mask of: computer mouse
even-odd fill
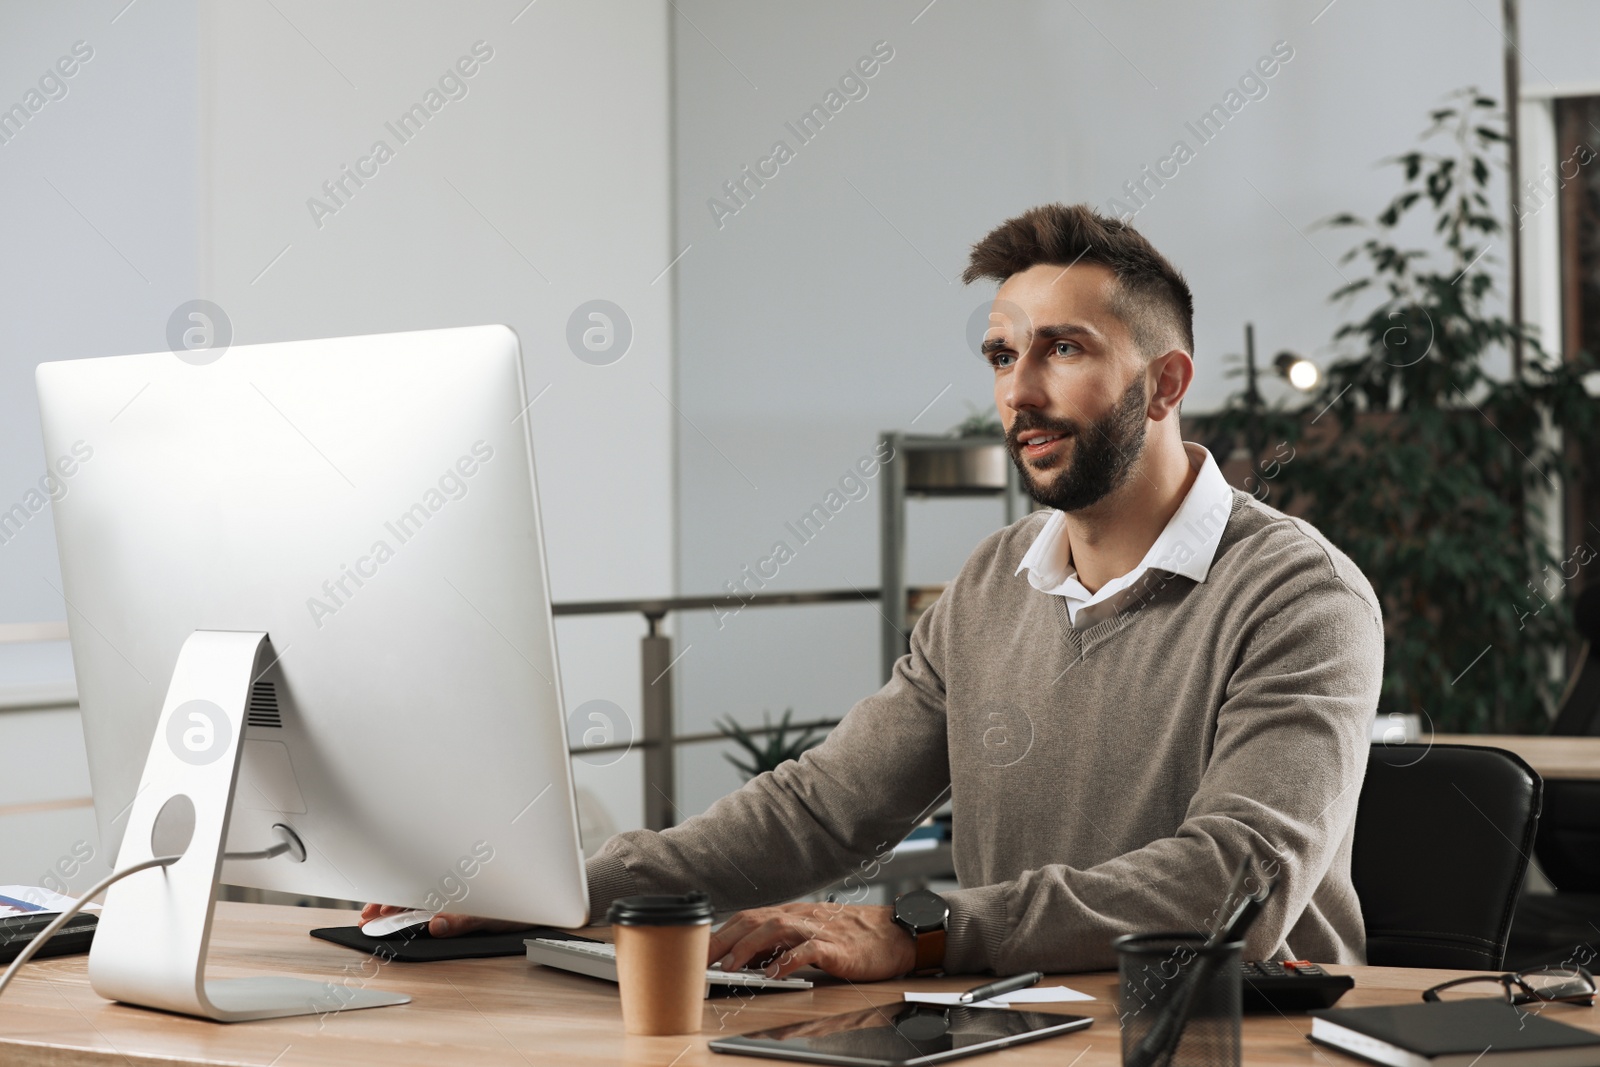
[[[424,929],[435,913],[424,910],[414,909],[371,920],[361,926],[361,931],[370,937],[383,938],[392,936],[409,928],[421,925]]]

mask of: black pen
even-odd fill
[[[976,987],[961,994],[958,998],[959,1004],[969,1004],[993,998],[1000,995],[1032,986],[1043,978],[1043,972],[1033,971],[1002,979]]]

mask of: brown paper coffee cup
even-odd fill
[[[680,896],[648,896],[625,898],[614,903],[608,915],[615,928],[617,963],[623,1021],[627,1033],[642,1035],[678,1035],[699,1032],[708,985],[706,975],[712,909],[703,892]]]

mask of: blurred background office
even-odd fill
[[[757,758],[721,734],[779,720],[827,724],[882,682],[885,617],[903,627],[907,607],[882,601],[882,434],[985,433],[992,375],[973,352],[993,289],[959,284],[968,246],[1003,219],[1044,201],[1086,202],[1131,220],[1185,272],[1196,294],[1196,374],[1184,414],[1241,488],[1357,538],[1385,516],[1337,516],[1330,502],[1433,496],[1433,508],[1478,514],[1476,493],[1510,486],[1508,510],[1433,542],[1425,510],[1374,543],[1341,544],[1405,599],[1382,709],[1442,730],[1543,732],[1585,651],[1568,615],[1600,540],[1579,425],[1593,401],[1541,364],[1577,363],[1597,317],[1594,203],[1600,9],[1576,0],[1522,0],[1517,19],[1492,0],[1301,0],[1200,6],[1171,0],[887,0],[791,4],[696,0],[475,0],[453,3],[100,0],[5,5],[0,21],[0,183],[6,218],[0,273],[0,553],[0,882],[86,884],[108,861],[95,842],[50,514],[31,370],[39,361],[160,350],[197,328],[236,344],[505,321],[522,336],[554,597],[559,604],[827,591],[830,603],[609,610],[560,616],[559,639],[574,757],[591,836],[698,813],[745,778],[727,757]],[[905,504],[900,588],[938,587],[1004,518],[1003,494],[912,494]],[[1445,437],[1384,428],[1405,369],[1447,364],[1467,375],[1457,400],[1424,389],[1422,406],[1481,421],[1529,466],[1461,487]],[[1444,282],[1384,302],[1386,276],[1343,253],[1372,236],[1425,251]],[[1414,150],[1460,160],[1438,205],[1422,195],[1388,228],[1326,226],[1343,212],[1371,220],[1442,164],[1381,165]],[[1420,457],[1372,483],[1336,440],[1395,433]],[[647,781],[644,736],[653,689],[677,734],[666,793]],[[1513,214],[1504,141],[1508,38],[1515,40],[1520,194]],[[1434,220],[1476,191],[1476,214],[1499,221],[1452,250]],[[1512,356],[1511,233],[1522,262],[1521,318],[1542,343]],[[1479,660],[1476,630],[1450,630],[1463,572],[1485,575],[1462,594],[1491,629]],[[1441,318],[1483,331],[1433,350]],[[1245,377],[1245,324],[1251,324],[1257,374]],[[1513,395],[1514,369],[1548,391]],[[671,641],[640,657],[651,627]],[[1418,140],[1444,107],[1442,134]],[[1372,366],[1399,368],[1370,389]]]

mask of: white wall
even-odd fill
[[[44,468],[32,369],[40,361],[147,349],[159,346],[169,310],[195,291],[195,3],[183,0],[153,0],[116,17],[118,4],[10,4],[0,16],[0,108],[19,103],[78,41],[92,56],[63,81],[67,95],[44,104],[0,149],[0,197],[6,205],[4,254],[0,264],[0,510],[28,499]],[[18,531],[0,529],[0,622],[32,622],[65,618],[49,510],[43,507]]]
[[[201,53],[203,290],[230,314],[238,340],[255,341],[505,321],[522,336],[530,397],[546,391],[531,410],[553,595],[559,601],[668,595],[673,591],[672,322],[671,230],[665,5],[654,0],[617,0],[579,4],[365,2],[328,5],[302,2],[207,4]],[[563,620],[557,629],[568,708],[607,699],[639,719],[638,618]],[[592,299],[612,300],[631,318],[634,339],[625,357],[608,367],[585,364],[567,347],[566,326],[573,309]],[[466,96],[448,102],[404,145],[386,128],[481,40],[494,55],[468,79]],[[604,769],[577,762],[579,781],[600,791],[622,827],[643,820],[637,755]],[[395,155],[318,226],[306,202],[382,139]]]
[[[1197,378],[1187,408],[1206,411],[1239,386],[1224,357],[1241,351],[1244,322],[1255,322],[1260,357],[1288,347],[1325,360],[1341,313],[1326,298],[1343,280],[1335,262],[1353,236],[1312,226],[1339,210],[1374,215],[1398,189],[1397,171],[1376,162],[1411,147],[1446,92],[1471,84],[1501,97],[1499,6],[1438,0],[1397,5],[1368,0],[1211,5],[1074,0],[824,2],[795,6],[680,0],[674,63],[679,241],[693,246],[681,265],[678,372],[684,412],[697,428],[680,439],[680,569],[684,594],[713,592],[755,558],[886,429],[942,431],[991,403],[989,373],[963,345],[967,319],[993,290],[956,283],[970,244],[1006,217],[1045,201],[1106,203],[1183,137],[1197,153],[1137,216],[1135,224],[1185,272],[1195,293]],[[719,631],[707,615],[685,619],[682,706],[690,729],[730,712],[749,721],[792,704],[801,718],[835,717],[878,684],[876,610],[859,608],[747,610]],[[706,203],[781,138],[798,141],[786,128],[879,39],[894,46],[894,58],[734,216],[717,218]],[[878,584],[876,494],[850,506],[769,585],[769,589],[870,588]],[[1600,80],[1594,4],[1526,3],[1525,80]],[[999,518],[998,505],[926,503],[910,519],[912,582],[947,578]],[[1185,130],[1280,40],[1295,54],[1207,145]],[[685,752],[686,808],[702,806],[738,778],[707,748]]]
[[[10,207],[0,273],[0,507],[21,499],[42,466],[32,370],[38,361],[162,349],[171,311],[196,296],[219,303],[231,320],[234,344],[492,322],[510,323],[523,339],[530,394],[544,393],[531,410],[554,598],[574,600],[670,595],[674,590],[672,302],[667,20],[660,0],[435,3],[145,0],[134,3],[7,4],[0,17],[0,99],[7,104],[81,38],[95,49],[61,100],[46,104],[11,143],[0,145],[0,189]],[[568,705],[606,698],[638,719],[640,620],[629,617],[564,620],[557,626]],[[0,549],[0,623],[65,618],[48,509]],[[607,367],[582,362],[567,346],[566,323],[577,305],[598,298],[620,305],[632,323],[632,347]],[[406,145],[386,128],[480,40],[493,54]],[[642,822],[639,758],[633,754],[609,768],[577,763],[579,783],[600,794],[619,827]],[[58,817],[29,816],[26,848],[6,822],[0,879],[33,881],[64,833]],[[31,758],[54,760],[51,780],[84,794],[82,753],[60,729],[42,732],[0,712]],[[318,227],[306,202],[383,138],[395,157]],[[60,648],[27,656],[9,680],[36,682],[40,664],[64,670]],[[36,791],[0,798],[0,807],[58,799]]]
[[[0,268],[0,510],[28,500],[44,468],[32,369],[43,360],[107,355],[160,347],[169,310],[195,293],[196,4],[190,0],[147,0],[124,12],[122,3],[17,3],[0,10],[0,108],[20,103],[79,41],[93,56],[71,68],[64,96],[44,103],[0,148],[0,201],[7,205]],[[0,699],[0,749],[7,753],[0,819],[0,883],[37,884],[48,870],[80,890],[104,869],[104,856],[79,870],[73,849],[97,844],[82,745],[75,710],[8,710]],[[45,506],[0,542],[0,624],[65,619],[50,512]],[[0,646],[0,685],[58,688],[72,681],[66,642]]]

